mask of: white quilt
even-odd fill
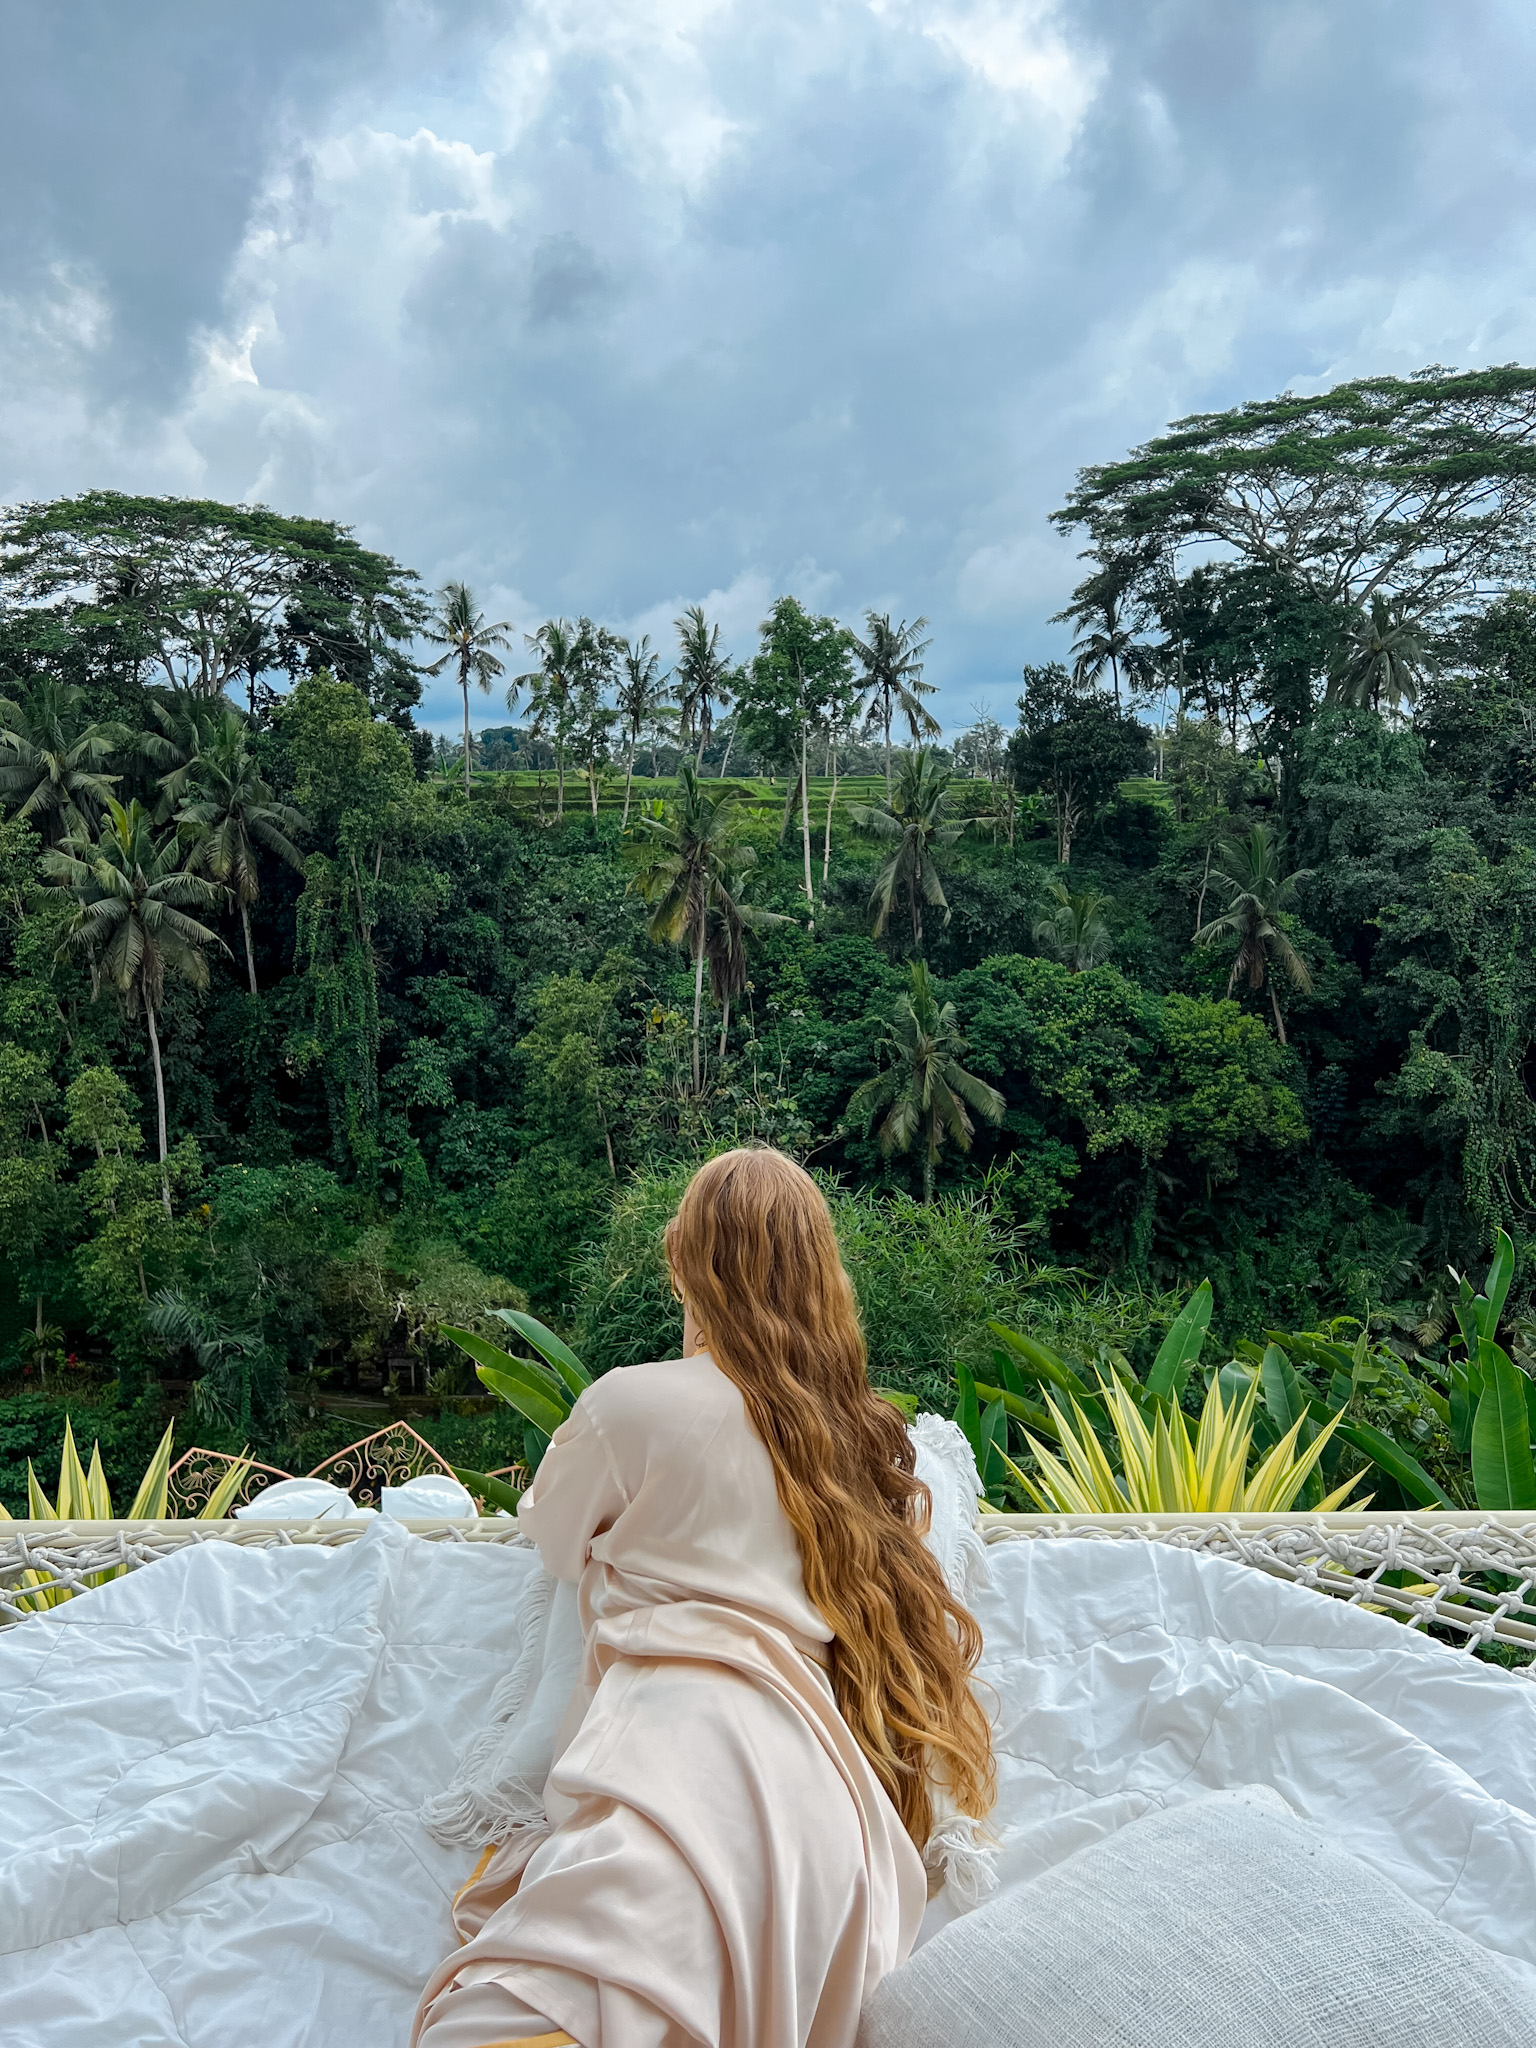
[[[473,1858],[431,1841],[418,1817],[423,1798],[446,1785],[512,1656],[518,1599],[537,1560],[520,1548],[424,1543],[383,1521],[345,1549],[199,1546],[0,1634],[0,2039],[6,2048],[393,2048],[404,2041],[419,1985],[449,1943],[448,1903]],[[1451,1925],[1536,1973],[1536,1686],[1469,1663],[1395,1625],[1235,1565],[1152,1546],[1052,1540],[995,1545],[972,1598],[988,1640],[984,1675],[997,1690],[1002,1882],[1017,1882],[1148,1809],[1218,1786],[1264,1782]],[[941,1898],[930,1910],[929,1931],[954,1910]]]

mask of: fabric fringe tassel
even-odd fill
[[[533,1785],[525,1776],[498,1777],[496,1767],[514,1721],[521,1715],[538,1681],[555,1582],[541,1567],[532,1574],[521,1604],[516,1658],[492,1696],[488,1721],[469,1744],[449,1785],[424,1803],[419,1814],[430,1835],[445,1845],[498,1845],[526,1829],[548,1830],[543,1803],[543,1781]]]

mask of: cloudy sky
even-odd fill
[[[743,654],[769,600],[786,589],[853,622],[869,607],[932,620],[931,673],[952,726],[982,706],[1010,715],[1020,662],[1059,650],[1074,553],[1045,523],[1081,463],[1110,458],[1180,414],[1372,371],[1536,359],[1536,9],[1524,0],[636,0],[0,0],[0,498],[36,498],[97,486],[244,500],[341,519],[437,584],[457,576],[518,629],[576,610],[665,641],[680,605],[702,599]],[[442,691],[427,700],[428,722],[453,723]]]

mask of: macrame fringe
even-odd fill
[[[518,1652],[492,1696],[488,1721],[469,1744],[449,1785],[424,1803],[419,1814],[429,1833],[443,1845],[498,1845],[527,1828],[547,1831],[542,1781],[536,1786],[520,1775],[499,1778],[495,1766],[514,1720],[521,1714],[537,1682],[556,1581],[540,1567],[531,1577],[518,1612]]]

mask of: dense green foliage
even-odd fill
[[[1504,1344],[1524,1374],[1536,1176],[1536,596],[1520,586],[1529,373],[1374,383],[1186,424],[1121,465],[1089,472],[1064,514],[1092,543],[1074,665],[1027,668],[1015,733],[984,723],[944,747],[923,701],[921,624],[837,623],[783,598],[736,661],[697,609],[683,616],[673,676],[590,621],[549,621],[508,690],[526,722],[437,753],[413,727],[412,634],[464,691],[502,674],[505,641],[460,588],[431,613],[408,574],[322,521],[105,494],[14,512],[0,534],[0,1502],[22,1506],[26,1457],[56,1461],[65,1399],[121,1489],[176,1414],[179,1435],[301,1469],[391,1412],[407,1412],[463,1465],[491,1470],[519,1452],[520,1424],[486,1403],[448,1328],[494,1333],[493,1309],[531,1306],[600,1370],[671,1348],[679,1326],[659,1260],[659,1230],[693,1161],[745,1138],[781,1144],[824,1176],[864,1310],[877,1377],[949,1410],[956,1365],[987,1369],[990,1319],[1145,1374],[1181,1299],[1209,1277],[1223,1351],[1277,1328],[1398,1357],[1421,1387],[1446,1387],[1455,1326],[1446,1267],[1478,1268],[1502,1226],[1517,1253]],[[1457,1499],[1455,1432],[1384,1366],[1359,1399],[1375,1403]]]

